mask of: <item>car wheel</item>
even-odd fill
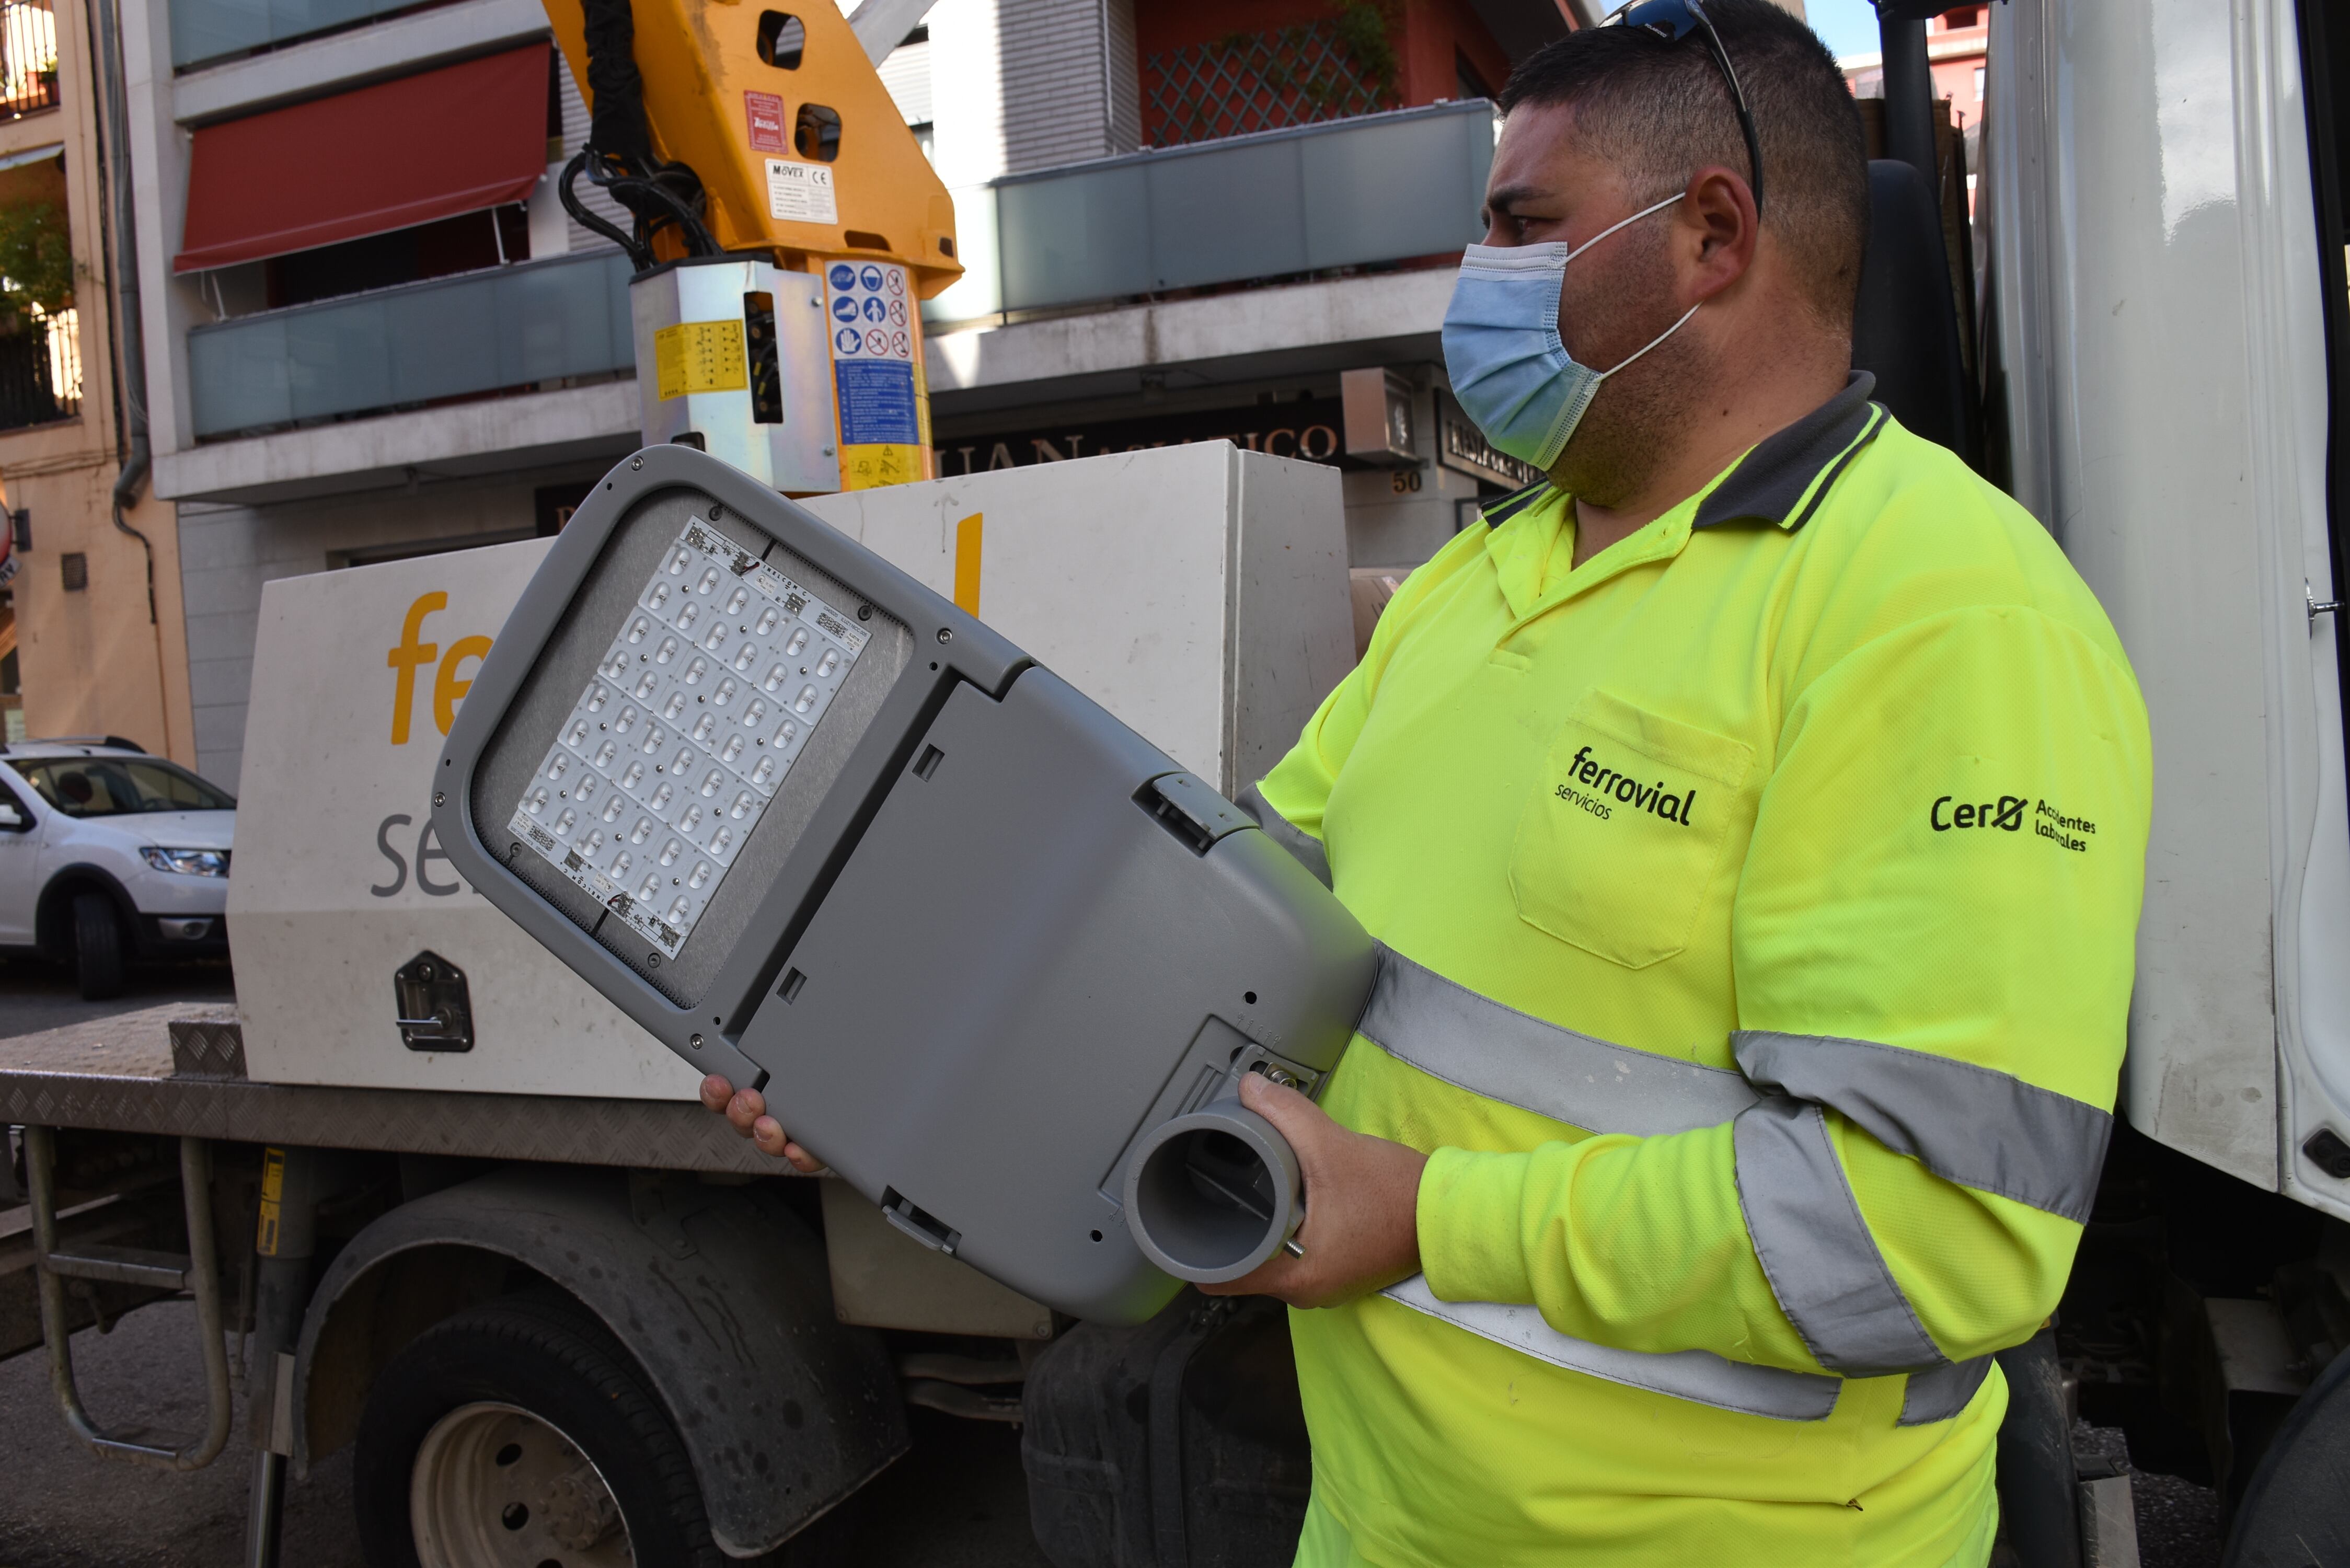
[[[126,945],[120,921],[112,901],[102,893],[86,892],[77,895],[72,905],[77,976],[81,995],[87,1000],[102,1001],[120,995],[126,984]]]
[[[505,1298],[452,1316],[412,1340],[375,1378],[358,1433],[353,1481],[356,1519],[370,1568],[609,1568],[630,1563],[726,1568],[710,1536],[698,1483],[673,1424],[627,1353],[589,1314],[565,1297],[533,1294]]]

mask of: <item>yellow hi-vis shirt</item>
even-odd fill
[[[1430,1151],[1417,1212],[1425,1276],[1351,1304],[1291,1318],[1314,1452],[1316,1525],[1300,1557],[1390,1564],[1981,1564],[1995,1529],[1992,1448],[2006,1394],[1989,1353],[2028,1339],[2057,1303],[2095,1185],[2121,1061],[2149,810],[2149,743],[2141,696],[2106,616],[2041,526],[1946,451],[1902,431],[1856,375],[1845,393],[1753,449],[1700,493],[1575,568],[1570,499],[1543,486],[1502,500],[1402,586],[1367,651],[1250,801],[1388,950],[1373,1004],[1322,1102],[1344,1125]]]

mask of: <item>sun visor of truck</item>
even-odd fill
[[[525,200],[546,169],[549,45],[544,42],[198,129],[193,134],[183,244],[172,265],[178,274],[255,261],[393,231]]]

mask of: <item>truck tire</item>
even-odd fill
[[[727,1568],[712,1542],[694,1473],[669,1417],[627,1353],[592,1316],[567,1298],[549,1293],[504,1298],[459,1314],[423,1332],[387,1365],[370,1389],[357,1437],[353,1485],[358,1526],[370,1568],[600,1568],[627,1563]]]
[[[2339,1353],[2292,1410],[2255,1470],[2238,1510],[2221,1561],[2224,1568],[2295,1568],[2350,1561],[2350,1497],[2344,1486],[2350,1474],[2350,1350]]]
[[[77,977],[80,992],[86,1000],[101,1001],[120,996],[126,985],[126,943],[120,919],[112,901],[105,894],[92,891],[76,894],[72,908]]]

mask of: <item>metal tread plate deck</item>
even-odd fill
[[[572,1164],[784,1175],[790,1167],[762,1154],[695,1101],[526,1095],[259,1083],[243,1078],[242,1039],[234,1004],[173,1002],[0,1040],[0,1122],[239,1141]]]
[[[251,1142],[533,1161],[769,1175],[791,1173],[789,1166],[765,1156],[697,1103],[256,1084],[243,1081],[0,1068],[0,1122]]]

